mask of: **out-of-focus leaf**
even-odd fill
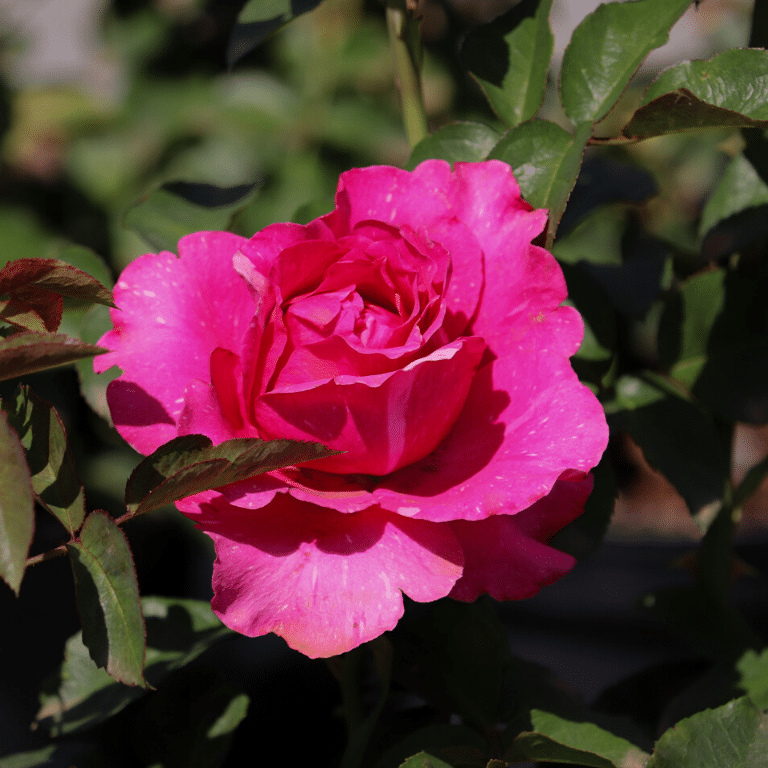
[[[129,546],[122,531],[104,512],[95,511],[88,516],[76,541],[67,545],[75,578],[77,602],[83,629],[83,638],[94,661],[118,681],[131,685],[147,686],[143,676],[145,656],[145,631],[135,570]]]
[[[489,747],[486,741],[477,731],[466,726],[439,724],[420,728],[410,733],[399,743],[387,751],[376,764],[375,768],[393,768],[402,764],[409,756],[413,756],[420,750],[445,761],[450,765],[457,764],[461,766],[486,766],[488,761]]]
[[[626,210],[624,206],[611,205],[595,208],[564,237],[558,237],[551,250],[561,263],[573,264],[582,261],[620,267],[622,263],[622,239],[627,228]]]
[[[730,49],[706,61],[687,61],[667,69],[647,89],[640,108],[623,131],[626,137],[645,138],[679,131],[715,127],[766,128],[768,124],[768,51],[760,49]]]
[[[323,0],[248,0],[238,16],[237,22],[231,34],[227,51],[227,62],[230,67],[261,43],[265,38],[295,17],[315,8]]]
[[[731,160],[720,182],[708,200],[703,212],[699,228],[699,237],[702,237],[720,222],[748,208],[768,204],[768,186],[759,176],[750,162],[741,154]]]
[[[94,373],[93,361],[89,357],[74,362],[80,383],[81,394],[92,409],[111,424],[111,417],[106,398],[106,391],[109,383],[120,375],[120,370],[115,366],[105,373],[99,374]],[[79,337],[83,343],[97,344],[101,337],[113,327],[107,307],[94,306],[81,317],[79,325]]]
[[[768,649],[758,653],[753,650],[747,650],[737,662],[736,667],[740,677],[739,686],[742,691],[747,694],[757,708],[763,710],[768,709]]]
[[[663,474],[676,488],[694,515],[705,508],[710,510],[720,503],[724,486],[729,478],[729,463],[724,453],[715,425],[707,415],[688,400],[667,393],[659,385],[648,380],[625,376],[616,383],[617,402],[625,409],[611,416],[611,422],[615,427],[626,430],[642,449],[648,462]]]
[[[544,711],[533,709],[530,716],[533,730],[519,735],[505,756],[509,761],[534,760],[549,762],[564,762],[596,768],[642,768],[649,756],[634,744],[603,729],[591,722],[575,722]]]
[[[102,258],[93,251],[85,247],[77,245],[70,245],[58,252],[56,258],[90,275],[104,287],[111,291],[114,283],[110,269]],[[111,294],[109,302],[96,302],[108,306],[113,306]]]
[[[657,743],[647,768],[745,768],[764,768],[768,751],[768,715],[760,711],[746,696],[716,709],[709,709],[677,723],[663,734]]]
[[[422,751],[404,761],[399,768],[454,768],[454,765],[446,762],[425,751]]]
[[[546,88],[548,68],[552,53],[554,40],[548,21],[553,0],[523,0],[497,19],[470,32],[462,47],[462,57],[466,67],[478,82],[496,113],[511,127],[533,118],[541,105]]]
[[[223,764],[230,749],[235,730],[247,713],[249,699],[247,695],[225,683],[215,670],[205,667],[179,670],[158,690],[148,696],[142,710],[133,722],[132,739],[136,752],[145,765],[161,765],[170,768],[215,768]]]
[[[244,184],[228,188],[217,187],[211,184],[180,182],[173,182],[164,185],[128,210],[125,216],[125,224],[139,234],[154,248],[174,252],[180,238],[194,232],[208,230],[226,230],[235,213],[246,206],[257,188],[255,184]]]
[[[35,750],[11,754],[0,758],[0,768],[44,768],[48,766],[52,768],[68,768],[72,766],[82,766],[87,767],[93,765],[89,761],[89,754],[94,748],[81,744],[58,743],[49,745]]]
[[[10,417],[25,451],[31,477],[31,486],[39,502],[54,515],[71,534],[75,533],[83,523],[85,512],[85,500],[84,493],[78,474],[75,459],[67,438],[64,427],[55,409],[46,401],[38,397],[27,386],[21,385],[16,400],[15,413]]]
[[[169,441],[140,462],[129,479],[126,488],[126,506],[136,516],[189,496],[267,472],[339,453],[317,443],[288,440],[266,441],[254,438],[238,438],[213,446],[210,439],[202,435],[186,435]]]
[[[517,126],[506,133],[490,153],[489,158],[502,160],[510,164],[521,189],[522,195],[532,206],[549,209],[549,221],[547,231],[547,242],[551,245],[559,222],[580,169],[584,150],[591,135],[591,127],[585,124],[577,128],[574,136],[555,124],[547,121],[532,120]]]
[[[32,492],[30,485],[30,473],[25,460],[25,454],[16,432],[10,425],[6,412],[0,409],[0,575],[13,591],[18,595],[34,530],[34,506]]]
[[[577,125],[586,122],[593,123],[604,117],[615,104],[632,76],[649,53],[667,42],[669,30],[690,5],[692,0],[639,0],[626,3],[614,2],[602,5],[584,19],[575,30],[563,56],[560,83],[562,103],[569,118]]]
[[[423,139],[415,146],[405,169],[412,170],[420,163],[431,158],[443,159],[451,163],[458,162],[475,162],[484,160],[500,139],[500,134],[494,129],[481,123],[465,122],[458,122],[444,126]]]
[[[659,334],[659,354],[662,364],[670,370],[672,376],[690,388],[707,360],[709,338],[713,327],[724,306],[725,300],[725,270],[717,269],[693,275],[682,286],[679,292],[666,306],[661,320]]]
[[[41,706],[36,718],[38,724],[52,730],[54,735],[63,735],[89,728],[108,719],[147,692],[143,689],[119,684],[93,662],[83,642],[81,632],[67,640],[64,660],[57,680],[52,681],[41,694],[40,702]],[[147,642],[145,675],[148,683],[157,689],[171,672],[189,663],[215,643],[231,633],[212,612],[208,601],[151,596],[142,598],[142,608],[146,620]]]
[[[71,337],[60,334],[37,333],[29,331],[23,331],[5,338],[0,338],[0,380],[11,379],[73,362],[107,352],[109,350],[90,344],[85,344]]]

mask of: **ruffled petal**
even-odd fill
[[[462,573],[463,556],[450,527],[402,518],[375,508],[352,516],[326,510],[280,495],[268,508],[249,513],[232,507],[225,509],[204,508],[197,525],[214,539],[217,554],[213,576],[213,610],[229,628],[251,637],[273,632],[283,637],[290,646],[311,657],[329,657],[349,650],[393,628],[403,613],[402,593],[417,601],[428,602],[447,595]]]
[[[142,256],[128,266],[119,279],[114,294],[118,310],[110,310],[114,327],[98,342],[112,351],[95,359],[93,368],[100,373],[117,364],[124,374],[109,385],[107,397],[114,422],[121,435],[137,450],[146,454],[177,435],[176,424],[182,412],[187,385],[194,380],[210,381],[210,356],[217,347],[238,353],[241,339],[253,314],[253,302],[244,283],[232,268],[232,256],[246,240],[233,234],[221,232],[203,232],[184,237],[179,243],[179,258],[167,252]]]

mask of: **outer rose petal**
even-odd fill
[[[431,455],[383,479],[372,494],[384,508],[435,521],[463,519],[478,520],[494,514],[520,512],[548,493],[562,472],[570,469],[585,472],[597,464],[607,444],[608,432],[602,407],[590,390],[579,382],[562,350],[580,339],[582,325],[577,313],[566,306],[542,318],[536,329],[520,342],[515,355],[493,361],[478,372],[462,412],[450,433]]]
[[[247,240],[225,232],[202,232],[184,237],[179,243],[180,259],[169,253],[148,254],[132,262],[121,275],[114,292],[115,302],[121,310],[110,310],[114,328],[98,342],[113,351],[94,360],[95,372],[103,372],[115,364],[123,370],[123,375],[109,385],[107,396],[112,416],[118,431],[136,450],[146,454],[177,435],[177,421],[182,411],[186,387],[193,380],[210,381],[210,354],[218,347],[238,352],[241,338],[254,311],[253,302],[243,281],[232,267],[232,256]]]
[[[393,628],[403,612],[402,592],[420,603],[446,596],[462,573],[463,556],[454,535],[448,526],[406,519],[376,508],[351,516],[315,507],[286,496],[278,496],[268,508],[248,513],[233,507],[217,509],[203,505],[200,526],[214,540],[217,555],[213,576],[214,596],[211,607],[227,626],[244,635],[257,636],[272,632],[284,637],[290,646],[311,657],[326,657],[345,652]]]
[[[516,600],[531,597],[537,593],[541,587],[552,583],[570,571],[576,561],[573,557],[530,538],[519,530],[515,522],[516,516],[500,514],[478,521],[457,520],[447,524],[453,530],[460,542],[465,555],[465,566],[464,573],[451,592],[450,597],[469,603],[485,593],[498,600]]]
[[[449,596],[464,601],[471,601],[486,593],[499,600],[524,599],[535,595],[542,586],[552,583],[569,571],[576,562],[573,557],[545,545],[551,536],[580,515],[593,486],[593,477],[579,473],[565,472],[549,494],[530,507],[514,515],[501,514],[477,522],[457,521],[448,524],[457,535],[465,554],[465,564],[463,576],[456,584]]]

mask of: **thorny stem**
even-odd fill
[[[408,7],[408,0],[386,0],[386,15],[390,41],[395,61],[396,75],[400,88],[404,123],[410,144],[414,146],[428,135],[428,130],[421,85],[420,73],[422,54],[419,22]]]

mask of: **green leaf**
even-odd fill
[[[89,760],[89,753],[93,751],[93,748],[83,744],[63,744],[53,744],[34,750],[11,754],[0,758],[0,768],[43,768],[48,765],[52,768],[61,768],[75,766],[86,768],[93,765]]]
[[[29,331],[22,331],[5,338],[0,338],[0,381],[15,378],[73,362],[107,352],[109,350],[90,344],[86,344],[66,335],[49,333],[37,333]]]
[[[190,233],[208,230],[227,230],[234,214],[247,205],[256,190],[255,184],[243,184],[228,188],[223,188],[208,184],[180,182],[173,182],[164,185],[130,208],[125,214],[125,224],[145,239],[155,249],[175,252],[179,239]]]
[[[482,123],[466,122],[457,122],[442,127],[420,141],[414,148],[405,168],[411,170],[425,160],[433,158],[444,159],[452,164],[456,162],[475,162],[484,160],[498,142],[500,135],[496,130]]]
[[[477,81],[497,115],[511,127],[533,118],[543,101],[554,40],[549,23],[552,0],[523,0],[497,19],[470,32],[462,47],[462,58],[465,66]]]
[[[26,386],[21,385],[17,396],[15,412],[11,418],[26,454],[26,459],[31,476],[31,486],[39,502],[54,515],[71,534],[75,533],[83,523],[85,512],[85,500],[83,488],[78,476],[74,455],[69,444],[63,424],[55,409],[47,402],[38,397]]]
[[[725,270],[716,269],[694,275],[684,282],[676,296],[667,303],[661,319],[659,333],[659,354],[662,364],[669,369],[672,376],[689,388],[693,386],[694,382],[707,359],[709,339],[713,328],[725,304]]]
[[[102,258],[89,248],[77,245],[71,245],[64,248],[55,255],[57,259],[76,268],[89,275],[110,291],[114,284],[113,278],[110,269]],[[111,303],[98,302],[107,306],[115,306]]]
[[[400,742],[386,752],[376,764],[375,768],[390,768],[401,765],[406,759],[421,750],[433,756],[446,761],[451,765],[456,764],[462,766],[486,766],[491,749],[484,738],[474,729],[461,725],[436,724],[424,727],[411,732]]]
[[[250,51],[256,47],[268,36],[295,17],[315,8],[323,0],[248,0],[238,16],[237,22],[230,37],[227,50],[227,62],[230,67]]]
[[[547,243],[551,245],[559,222],[579,172],[586,144],[591,135],[591,127],[587,125],[579,126],[574,136],[552,122],[533,120],[519,125],[505,134],[490,154],[489,158],[503,160],[511,166],[524,198],[536,208],[547,208],[549,212]]]
[[[144,765],[183,766],[187,768],[215,768],[223,764],[230,749],[236,728],[247,714],[249,699],[247,695],[225,683],[214,669],[203,667],[179,670],[157,691],[147,696],[145,705],[135,719],[131,730],[134,748]]]
[[[583,20],[575,30],[563,56],[560,83],[562,103],[569,118],[577,125],[586,122],[593,123],[603,118],[615,104],[634,73],[649,53],[667,42],[669,30],[691,4],[691,0],[638,0],[624,3],[615,2],[600,6]]]
[[[653,381],[647,376],[640,378],[624,376],[616,384],[618,404],[625,409],[611,416],[611,425],[627,431],[642,449],[648,462],[659,471],[672,483],[683,498],[692,514],[703,513],[709,521],[710,514],[720,506],[723,489],[730,476],[729,463],[721,445],[718,433],[712,420],[690,401],[666,392],[659,381]]]
[[[533,709],[530,714],[533,731],[520,734],[513,743],[512,752],[505,755],[506,759],[535,760],[550,762],[565,762],[597,768],[642,768],[649,756],[634,744],[603,729],[591,722],[575,722],[544,711]]]
[[[406,760],[401,764],[400,768],[454,768],[454,766],[426,752],[422,751]]]
[[[64,660],[58,678],[47,685],[40,699],[41,707],[36,718],[38,725],[52,730],[54,735],[68,734],[87,729],[110,718],[130,703],[146,694],[144,689],[121,685],[95,664],[82,641],[82,634],[78,633],[67,641]],[[146,621],[147,641],[145,674],[148,684],[157,689],[171,672],[189,663],[219,640],[232,634],[211,611],[209,602],[187,599],[150,596],[142,599],[142,608]]]
[[[746,696],[716,709],[709,709],[681,721],[664,733],[658,741],[653,755],[646,768],[749,768],[765,768],[768,751],[768,715],[759,711]]]
[[[768,204],[768,186],[759,176],[750,162],[742,155],[738,155],[730,161],[722,178],[707,202],[703,211],[699,227],[699,237],[701,238],[720,222],[748,208]]]
[[[757,708],[763,710],[768,709],[768,649],[758,653],[751,649],[746,651],[736,663],[736,668],[740,675],[739,688],[747,694]]]
[[[74,362],[80,383],[81,393],[91,408],[104,419],[111,423],[111,416],[106,398],[106,393],[109,383],[120,375],[120,371],[116,366],[101,374],[95,374],[93,362],[89,357]],[[90,344],[96,344],[106,332],[113,328],[109,312],[104,306],[94,306],[84,314],[79,325],[79,337],[82,342]]]
[[[0,575],[13,591],[18,595],[34,530],[34,505],[30,481],[30,473],[26,463],[24,450],[14,429],[10,426],[7,414],[0,409]]]
[[[103,512],[95,511],[88,516],[76,541],[67,545],[75,579],[78,608],[83,628],[83,638],[94,661],[118,681],[131,685],[146,686],[143,674],[145,657],[145,631],[135,570],[128,542],[114,521]]]
[[[131,474],[126,487],[126,505],[132,514],[139,515],[191,495],[239,481],[270,471],[334,455],[339,453],[316,443],[288,440],[266,441],[254,438],[238,438],[213,446],[209,438],[202,435],[188,435],[172,439],[143,460]]]

